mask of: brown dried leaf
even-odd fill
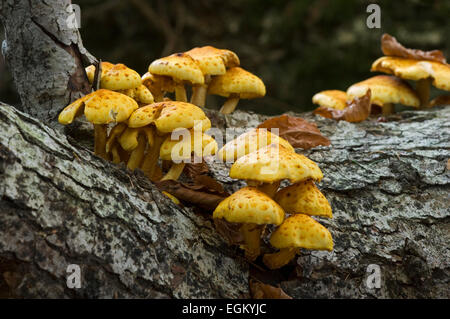
[[[274,287],[270,285],[259,282],[254,280],[250,280],[250,291],[253,299],[294,299],[288,295],[280,288]]]
[[[219,234],[227,240],[229,245],[240,245],[244,243],[244,238],[241,232],[240,231],[241,224],[227,222],[226,220],[222,219],[214,219],[214,222],[216,230]]]
[[[190,204],[208,212],[212,212],[222,200],[223,200],[230,195],[226,192],[218,189],[217,185],[212,186],[213,184],[210,180],[207,184],[209,185],[199,184],[187,184],[172,180],[166,180],[154,183],[161,191],[165,191],[174,196],[181,201],[185,203]],[[203,182],[206,183],[206,178],[213,179],[208,176],[204,175]]]
[[[359,97],[354,99],[350,102],[348,107],[343,110],[338,110],[321,106],[314,110],[314,114],[320,115],[327,118],[331,118],[337,120],[344,120],[350,122],[360,122],[366,120],[369,116],[371,112],[371,92],[369,88],[364,96]]]
[[[202,161],[201,163],[187,163],[185,166],[183,173],[191,179],[194,179],[196,176],[208,174],[209,170],[209,168],[206,162]]]
[[[295,148],[309,149],[321,145],[327,146],[331,143],[329,139],[322,135],[316,124],[307,121],[298,117],[293,117],[285,114],[278,117],[270,118],[259,125],[258,128],[265,128],[269,130],[276,128],[279,128],[279,136],[285,139]]]
[[[397,41],[396,38],[388,34],[383,34],[381,41],[381,48],[385,56],[394,56],[406,58],[410,59],[435,61],[441,63],[446,64],[446,60],[443,52],[439,50],[425,51],[414,49],[410,49],[406,48]]]

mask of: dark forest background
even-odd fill
[[[196,46],[211,45],[232,50],[239,55],[243,67],[261,77],[267,86],[267,96],[262,99],[240,102],[240,108],[254,110],[260,113],[277,114],[291,110],[304,111],[314,108],[311,102],[312,94],[325,89],[345,89],[353,83],[363,80],[371,75],[369,71],[371,63],[381,55],[380,38],[384,32],[390,33],[407,46],[426,50],[441,49],[450,58],[450,0],[369,1],[355,0],[193,0],[74,0],[81,8],[81,32],[85,45],[92,54],[106,61],[123,63],[143,74],[152,60],[176,52],[184,51]],[[10,75],[2,58],[0,58],[0,100],[12,104],[19,103]],[[366,25],[366,6],[371,3],[378,3],[381,7],[382,29],[368,29]],[[217,108],[223,99],[208,97],[208,106]],[[0,41],[4,35],[1,29]]]

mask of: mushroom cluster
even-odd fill
[[[273,225],[278,226],[272,233],[270,237],[270,243],[279,252],[263,254],[263,262],[269,269],[278,269],[291,261],[301,248],[332,251],[333,247],[333,241],[330,232],[310,216],[317,216],[331,218],[332,214],[331,208],[327,200],[314,183],[321,180],[323,175],[318,165],[303,155],[297,154],[289,142],[265,129],[253,129],[225,145],[218,153],[218,157],[225,161],[235,161],[230,170],[230,177],[247,181],[247,186],[239,190],[224,200],[218,205],[213,214],[213,219],[224,219],[230,223],[239,224],[244,243],[240,246],[245,252],[246,258],[253,262],[261,253],[261,238],[266,225]],[[288,180],[292,184],[279,190],[282,180]]]
[[[237,55],[229,50],[219,49],[209,46],[195,48],[185,52],[173,54],[156,60],[151,63],[146,74],[142,78],[144,85],[151,91],[157,102],[164,101],[166,93],[175,92],[175,100],[183,102],[187,102],[186,84],[192,87],[191,103],[201,107],[205,106],[207,94],[219,95],[227,98],[220,111],[224,114],[233,113],[240,99],[250,99],[264,96],[266,92],[265,85],[261,79],[240,67],[240,61]]]
[[[386,73],[390,75],[378,75],[352,85],[345,92],[338,90],[327,90],[315,94],[312,99],[313,103],[326,108],[342,110],[348,107],[354,98],[364,96],[369,89],[371,89],[371,104],[380,107],[385,115],[394,113],[395,103],[415,108],[425,108],[439,104],[440,100],[436,99],[430,104],[430,84],[441,90],[450,91],[450,67],[440,51],[434,51],[426,52],[418,50],[406,49],[390,35],[384,34],[382,38],[382,51],[386,55],[376,60],[372,65],[371,71]],[[415,89],[406,81],[416,81]]]

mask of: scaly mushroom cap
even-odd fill
[[[117,64],[112,67],[102,72],[102,75],[100,83],[100,87],[105,89],[114,90],[124,90],[136,88],[142,84],[141,76],[135,71],[129,68],[123,64]]]
[[[85,68],[89,82],[92,84],[93,80],[94,80],[95,72],[96,69],[94,65],[91,65]],[[107,62],[101,62],[102,74],[107,71],[113,67],[114,67],[114,64]]]
[[[232,223],[240,223],[245,224],[249,223],[261,225],[269,224],[280,225],[284,219],[285,213],[281,207],[273,200],[269,196],[253,187],[244,187],[222,201],[216,208],[213,213],[213,218],[218,219],[222,218]]]
[[[304,214],[312,216],[320,216],[332,218],[332,210],[330,204],[323,194],[322,194],[313,181],[309,180],[303,182],[297,183],[284,188],[277,192],[274,199],[288,214]]]
[[[448,91],[450,91],[450,65],[432,61],[408,59],[399,57],[394,57],[386,56],[378,59],[372,64],[371,71],[377,71],[395,75],[403,79],[417,81],[422,79],[431,78],[433,79],[433,85],[437,88]]]
[[[319,181],[323,178],[323,174],[317,164],[306,157],[291,151],[280,145],[272,144],[255,151],[239,158],[232,166],[229,174],[231,178],[257,181],[265,183],[271,183],[285,179],[289,179],[291,183],[295,183],[311,179]]]
[[[193,84],[204,84],[204,76],[200,68],[196,63],[189,55],[182,53],[178,53],[162,58],[156,60],[151,63],[148,69],[149,72],[156,75],[169,76],[176,81],[187,81]]]
[[[154,99],[152,94],[150,90],[145,86],[143,85],[141,85],[136,88],[133,89],[134,99],[139,102],[141,103],[150,104],[154,103]]]
[[[312,100],[314,104],[318,104],[320,106],[341,110],[345,109],[347,106],[347,93],[339,90],[325,90],[314,95],[312,99]]]
[[[235,139],[229,142],[220,149],[218,153],[218,157],[227,162],[233,161],[241,157],[257,150],[268,145],[273,144],[279,144],[284,146],[288,151],[295,152],[294,148],[290,144],[289,142],[282,138],[272,133],[266,129],[253,129],[239,136]]]
[[[239,97],[243,99],[251,99],[265,96],[266,90],[264,83],[260,78],[249,72],[239,67],[234,67],[227,70],[225,74],[214,77],[213,78],[208,88],[208,94],[213,94],[228,97],[232,94],[239,94]]]
[[[204,75],[222,75],[226,73],[226,68],[230,68],[232,67],[239,66],[240,62],[238,56],[233,52],[229,50],[222,49],[218,49],[214,47],[210,46],[200,47],[194,48],[186,52],[185,53],[193,58],[199,66],[202,71]]]
[[[64,125],[72,123],[75,117],[82,114],[83,110],[87,120],[94,124],[107,124],[113,122],[121,122],[125,121],[130,117],[131,113],[138,108],[138,104],[131,98],[123,94],[104,89],[100,89],[85,96],[75,101],[64,109],[59,115],[58,121]]]
[[[289,217],[272,233],[270,240],[272,246],[279,249],[286,248],[303,248],[317,250],[324,250],[333,251],[333,240],[330,232],[326,228],[309,216],[301,214],[297,214]]]
[[[420,101],[416,92],[404,81],[394,76],[378,75],[361,82],[354,84],[348,88],[347,93],[349,99],[352,99],[356,97],[360,97],[366,94],[368,88],[371,88],[371,99],[372,103],[381,106],[387,103],[397,103],[413,107],[419,107]]]
[[[210,136],[201,132],[197,132],[197,136],[193,130],[184,130],[181,131],[189,134],[189,138],[185,138],[180,134],[179,140],[172,140],[170,135],[165,139],[160,149],[160,158],[163,160],[182,161],[191,159],[191,155],[194,154],[199,157],[204,157],[213,155],[217,152],[218,146],[216,141]]]
[[[200,108],[190,103],[175,101],[166,101],[152,104],[140,108],[133,113],[130,117],[128,123],[129,127],[142,127],[154,123],[159,131],[163,133],[170,133],[176,129],[183,128],[189,129],[194,128],[198,128],[201,123],[203,132],[211,128],[211,122]]]
[[[153,93],[151,94],[155,94],[159,92],[174,92],[175,90],[175,86],[174,81],[170,78],[171,77],[152,74],[149,71],[142,76],[142,83]]]

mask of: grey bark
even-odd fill
[[[281,286],[287,293],[296,298],[450,298],[450,290],[450,106],[423,111],[407,111],[390,117],[390,122],[378,122],[374,119],[357,124],[338,122],[308,113],[299,114],[304,118],[315,122],[325,136],[329,137],[332,143],[329,147],[318,147],[308,151],[296,150],[317,162],[324,174],[324,180],[318,185],[331,204],[333,211],[333,219],[318,218],[332,233],[335,246],[333,252],[303,251],[297,261],[298,279],[281,282]],[[261,115],[238,112],[226,117],[226,126],[242,131],[242,127],[254,127],[267,118]],[[217,178],[234,190],[243,185],[227,177],[227,170],[222,167],[216,167],[215,172]],[[370,288],[372,270],[367,267],[372,264],[379,265],[381,273],[381,288]],[[211,114],[220,124],[220,119]]]
[[[235,297],[247,294],[248,265],[244,264],[239,250],[229,248],[215,231],[209,216],[196,215],[190,208],[181,209],[167,200],[139,173],[134,174],[98,158],[71,137],[72,146],[64,136],[6,105],[0,107],[0,195],[0,272],[10,295],[32,297]],[[450,175],[447,165],[450,154],[450,107],[426,111],[404,112],[391,118],[397,121],[381,123],[372,120],[357,124],[329,120],[306,113],[300,116],[317,122],[321,131],[333,141],[331,147],[319,147],[304,153],[318,163],[325,175],[320,187],[332,205],[334,216],[331,220],[319,219],[332,233],[335,245],[334,252],[303,251],[297,261],[299,278],[281,282],[281,287],[295,298],[338,298],[345,297],[414,298],[449,297],[450,230],[449,189]],[[216,112],[208,111],[214,126],[224,128],[254,127],[267,117],[240,111],[225,117]],[[228,166],[216,163],[210,166],[214,175],[232,192],[244,184],[228,177]],[[80,264],[82,269],[82,288],[71,290],[66,287],[66,268],[68,264]],[[379,265],[381,272],[381,288],[367,287],[369,264]],[[70,133],[77,138],[85,136],[74,128]]]
[[[54,125],[56,117],[60,110],[73,100],[90,91],[90,87],[84,69],[84,65],[96,61],[83,46],[74,18],[74,12],[70,10],[71,0],[0,0],[0,20],[4,27],[6,39],[2,45],[2,51],[10,69],[22,103],[22,110],[50,125]]]
[[[248,268],[234,253],[216,233],[211,220],[196,214],[190,209],[183,209],[175,205],[163,195],[141,174],[133,174],[123,168],[104,161],[80,146],[73,147],[65,136],[7,105],[0,105],[0,296],[55,298],[77,297],[92,298],[125,298],[129,297],[150,298],[186,297],[197,298],[235,298],[247,292]],[[81,289],[69,289],[66,284],[67,266],[74,263],[81,267]]]

